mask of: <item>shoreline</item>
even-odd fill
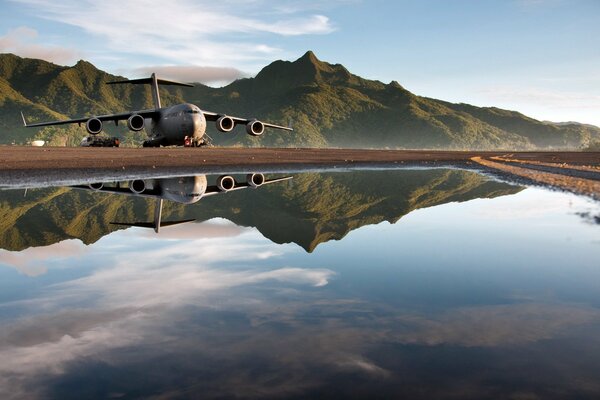
[[[455,167],[476,168],[510,174],[517,177],[526,178],[543,185],[557,187],[600,199],[600,152],[484,151],[404,150],[381,150],[310,148],[105,148],[0,146],[0,187],[9,188],[58,185],[67,185],[71,182],[95,182],[111,180],[130,180],[140,176],[155,177],[209,174],[228,174],[258,172],[268,173],[355,169],[360,168],[375,169],[429,167]]]

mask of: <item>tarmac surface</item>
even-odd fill
[[[90,169],[99,168],[108,169],[141,168],[203,167],[214,166],[222,167],[241,166],[284,166],[297,165],[350,166],[354,164],[412,163],[442,163],[465,162],[475,157],[507,157],[527,161],[562,163],[581,165],[600,166],[600,152],[509,152],[505,151],[489,152],[465,151],[391,150],[285,148],[152,148],[33,147],[19,146],[0,146],[0,171],[43,169]]]
[[[297,171],[312,169],[413,166],[473,166],[522,177],[545,185],[554,186],[552,176],[560,176],[560,188],[600,198],[600,152],[543,152],[485,151],[383,150],[308,148],[139,148],[40,147],[18,146],[0,146],[0,186],[15,186],[17,182],[39,182],[51,176],[68,181],[72,177],[87,175],[90,181],[98,180],[111,176],[122,178],[150,172],[156,176],[180,174]]]

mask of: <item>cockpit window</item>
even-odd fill
[[[198,114],[201,112],[198,110],[188,110],[187,113],[194,114]]]

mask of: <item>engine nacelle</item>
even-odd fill
[[[86,121],[86,128],[87,132],[93,135],[95,135],[101,132],[102,130],[103,125],[102,121],[97,118],[93,117]]]
[[[143,193],[146,189],[146,183],[142,180],[134,180],[129,184],[129,189],[134,193],[139,194]]]
[[[234,188],[235,186],[235,182],[234,178],[228,175],[223,175],[225,176],[220,176],[217,180],[217,187],[218,187],[220,191],[226,192]]]
[[[227,116],[222,116],[217,119],[216,124],[217,129],[222,132],[230,132],[235,126],[234,120],[231,117]]]
[[[254,136],[259,136],[263,134],[265,128],[263,123],[257,120],[252,120],[246,124],[246,131],[249,135]]]
[[[104,184],[101,182],[97,183],[91,183],[87,186],[91,189],[94,190],[100,190],[102,189]]]
[[[247,181],[248,185],[252,188],[257,188],[265,183],[265,178],[263,174],[257,173],[253,173],[255,174],[248,174],[247,177]]]
[[[127,121],[127,125],[130,130],[136,132],[142,130],[144,127],[144,123],[145,123],[144,119],[141,115],[137,114],[134,114],[129,117]]]

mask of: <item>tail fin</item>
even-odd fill
[[[106,84],[123,84],[127,83],[132,84],[150,84],[152,88],[152,91],[155,108],[161,108],[161,105],[158,87],[159,84],[164,85],[172,85],[189,87],[193,87],[193,85],[189,84],[166,80],[162,79],[158,79],[154,73],[152,73],[151,77],[138,79],[106,82]]]

